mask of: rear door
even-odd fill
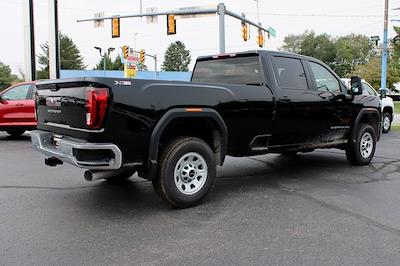
[[[318,100],[316,92],[311,84],[307,70],[304,65],[306,63],[300,58],[278,55],[274,55],[271,57],[277,89],[276,92],[277,96],[276,117],[273,127],[273,135],[270,145],[275,146],[301,144],[313,142],[319,133],[315,125],[318,119],[318,115],[314,105]]]
[[[2,100],[0,103],[0,124],[7,125],[22,124],[27,122],[26,113],[26,103],[29,91],[31,87],[31,84],[24,84],[22,85],[18,85],[9,89],[1,94]]]

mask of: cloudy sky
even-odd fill
[[[159,65],[161,65],[164,52],[169,43],[178,40],[183,41],[191,52],[193,60],[200,55],[218,53],[218,18],[213,16],[191,19],[177,20],[177,35],[166,36],[166,17],[159,17],[158,24],[147,24],[145,18],[133,18],[121,20],[121,38],[111,39],[110,22],[106,22],[104,28],[95,29],[92,22],[76,23],[76,19],[91,18],[97,12],[104,12],[106,16],[132,14],[138,13],[140,0],[59,0],[59,22],[61,31],[71,37],[81,51],[87,65],[91,68],[99,61],[99,54],[92,46],[111,47],[120,47],[126,44],[134,46],[134,40],[136,35],[136,49],[142,49],[161,58]],[[382,35],[383,27],[383,16],[384,0],[304,0],[300,1],[290,0],[273,1],[269,0],[259,0],[260,21],[266,26],[273,26],[277,32],[277,38],[271,38],[266,44],[266,49],[276,50],[280,47],[285,36],[292,33],[299,34],[307,30],[339,36],[351,33],[360,33],[368,36],[377,35]],[[0,61],[10,65],[16,74],[24,68],[23,0],[0,0],[0,32],[2,37],[0,44]],[[255,0],[228,0],[224,1],[202,0],[142,0],[144,12],[149,7],[157,7],[158,11],[167,11],[176,8],[194,6],[215,6],[220,2],[224,2],[229,10],[239,13],[244,12],[248,18],[256,20],[257,16],[257,5]],[[256,31],[251,30],[251,39],[247,42],[242,41],[240,31],[240,22],[231,18],[226,19],[226,52],[258,49],[255,41]],[[37,54],[40,50],[39,45],[45,42],[48,38],[48,0],[34,0],[35,6],[35,27]],[[400,6],[400,0],[390,0],[390,19],[400,19],[400,11],[391,10]],[[394,36],[393,26],[395,22],[390,22],[389,38]],[[151,70],[153,63],[147,62]]]

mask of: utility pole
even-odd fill
[[[383,42],[382,52],[381,81],[381,90],[386,89],[387,77],[387,58],[388,38],[388,12],[389,0],[385,0],[384,17],[384,23]]]
[[[25,39],[24,43],[25,47],[25,81],[32,81],[36,79],[36,63],[35,52],[34,21],[34,17],[33,0],[24,1],[24,33]]]
[[[225,16],[226,8],[223,2],[217,5],[217,12],[219,16],[219,52],[220,54],[225,53]]]
[[[60,78],[60,54],[59,43],[58,20],[58,0],[48,0],[49,6],[49,75],[50,79],[55,79]]]

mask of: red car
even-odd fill
[[[0,93],[0,131],[5,131],[12,136],[16,137],[21,135],[27,130],[32,130],[36,128],[37,123],[35,117],[35,105],[34,96],[35,82],[23,82],[10,87]]]

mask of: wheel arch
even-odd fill
[[[357,133],[358,128],[361,123],[368,123],[372,125],[377,135],[377,138],[379,141],[380,135],[382,121],[381,123],[381,116],[380,112],[376,109],[372,108],[363,108],[365,109],[361,109],[356,118],[352,129],[351,136],[351,141],[355,142],[356,141]]]
[[[217,164],[222,165],[225,159],[227,152],[228,133],[226,125],[219,113],[215,110],[210,108],[174,108],[167,111],[157,123],[152,132],[150,139],[146,173],[145,175],[147,179],[151,179],[154,177],[158,163],[158,159],[160,143],[161,138],[168,126],[178,119],[207,119],[213,123],[219,133],[220,149],[218,152],[214,151],[217,155]]]

